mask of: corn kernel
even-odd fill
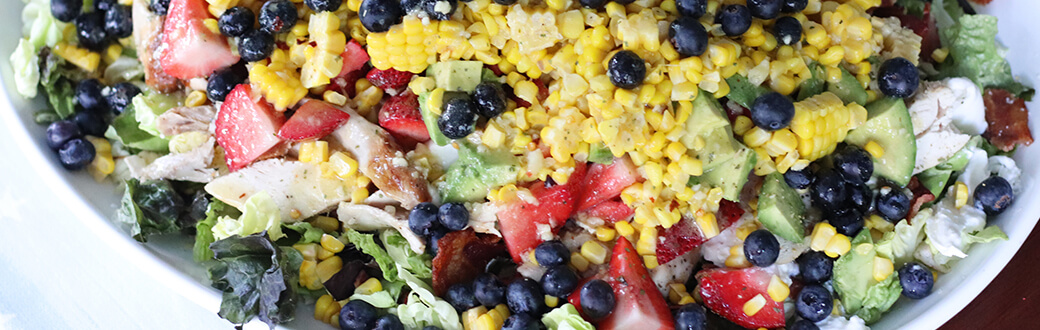
[[[668,291],[668,297],[670,302],[676,303],[686,296],[690,296],[684,284],[680,283],[671,283],[667,285]]]
[[[833,236],[837,233],[835,228],[827,222],[820,222],[815,225],[811,235],[810,246],[813,251],[823,251]]]
[[[869,153],[870,153],[872,157],[876,158],[880,158],[884,156],[885,152],[884,148],[875,141],[871,140],[864,145],[864,149]]]
[[[945,61],[949,54],[949,50],[946,48],[937,48],[931,55],[932,59],[936,61],[938,63],[942,63]]]
[[[648,269],[653,269],[659,266],[658,260],[656,255],[644,255],[642,256],[644,263],[645,267]]]
[[[771,278],[767,288],[767,293],[773,301],[780,302],[784,301],[789,296],[790,292],[789,286],[780,279],[777,275],[773,275]]]
[[[323,234],[320,240],[321,246],[325,249],[330,251],[334,253],[339,253],[345,248],[345,244],[333,236],[327,234]]]
[[[744,314],[748,316],[753,316],[756,314],[765,306],[766,302],[765,298],[760,293],[749,300],[744,304],[742,309]]]
[[[355,289],[354,294],[369,295],[383,290],[382,284],[378,279],[373,277],[374,278],[370,278],[357,287]]]
[[[891,276],[894,270],[893,262],[889,259],[879,256],[875,256],[873,263],[872,272],[873,277],[876,281],[880,282],[886,279]]]
[[[965,183],[958,181],[955,185],[955,191],[956,195],[955,202],[955,208],[959,209],[966,205],[969,197],[968,188]]]
[[[581,245],[580,252],[581,256],[585,259],[594,264],[603,264],[607,261],[608,253],[604,246],[601,243],[593,241],[588,241]]]
[[[631,237],[635,234],[635,230],[628,221],[620,221],[614,224],[616,230],[619,235],[626,237]]]
[[[690,295],[686,295],[681,298],[677,303],[677,305],[684,305],[693,303],[697,303],[694,297]]]
[[[551,308],[555,308],[558,304],[559,302],[559,298],[549,295],[545,295],[544,298],[545,305]]]
[[[589,265],[589,261],[578,252],[572,252],[570,259],[570,263],[572,267],[574,267],[577,271],[582,272],[588,269]]]
[[[487,312],[487,308],[483,306],[477,306],[463,312],[460,318],[463,324],[463,329],[477,329],[478,319]]]
[[[316,265],[315,270],[317,274],[318,279],[323,283],[339,272],[342,269],[343,263],[339,256],[333,256],[320,262]]]
[[[704,214],[696,216],[696,221],[705,239],[709,239],[718,235],[720,231],[718,225],[716,218],[714,214],[705,212]]]
[[[327,232],[333,232],[338,231],[340,223],[338,219],[326,216],[318,216],[309,222],[310,224],[315,227]],[[330,245],[331,248],[335,245]],[[337,253],[340,251],[333,251]],[[330,247],[326,247],[327,250]]]
[[[827,243],[823,250],[825,254],[832,258],[836,258],[843,255],[848,252],[851,248],[850,241],[848,237],[842,234],[835,234]]]
[[[608,227],[604,226],[596,229],[595,234],[600,241],[607,242],[613,241],[616,235],[617,231],[615,229]]]

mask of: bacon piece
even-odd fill
[[[935,196],[925,187],[921,185],[917,177],[915,175],[908,184],[908,187],[912,193],[911,207],[906,217],[909,223],[919,211],[924,204],[935,200]]]
[[[459,283],[467,283],[473,280],[485,271],[485,266],[493,259],[497,257],[508,257],[508,253],[504,243],[500,237],[492,235],[477,235],[471,228],[466,230],[450,232],[437,241],[438,252],[432,263],[432,286],[435,293],[439,296],[444,294],[450,286]]]
[[[1011,151],[1019,144],[1029,146],[1033,140],[1028,124],[1028,110],[1023,99],[1018,98],[1008,91],[1000,89],[986,89],[983,96],[986,109],[986,119],[988,123],[988,129],[983,134],[990,142],[1003,151]]]

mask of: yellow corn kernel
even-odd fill
[[[965,183],[958,181],[955,185],[955,208],[959,209],[966,205],[969,197],[968,188]]]
[[[514,92],[516,96],[524,100],[533,104],[538,103],[537,97],[538,89],[537,85],[532,82],[528,80],[524,80],[516,83],[514,87]]]
[[[842,70],[836,67],[826,67],[825,71],[826,77],[827,82],[834,84],[839,83],[841,80],[843,75]]]
[[[872,157],[877,158],[883,157],[885,151],[883,147],[875,141],[871,140],[864,145],[864,149],[869,153],[870,153]]]
[[[382,284],[378,279],[373,277],[374,278],[370,278],[357,287],[354,292],[355,294],[368,295],[378,292],[383,290]]]
[[[842,234],[835,234],[827,243],[823,250],[825,254],[832,258],[836,258],[843,255],[848,252],[851,248],[850,241],[848,237]]]
[[[477,317],[477,318],[471,326],[470,329],[477,330],[492,330],[496,329],[496,325],[492,316],[486,313]]]
[[[785,300],[789,296],[790,292],[789,286],[780,279],[777,275],[773,275],[771,278],[767,288],[767,293],[773,301],[777,302],[781,302]]]
[[[328,161],[335,173],[341,178],[347,178],[355,175],[358,171],[359,166],[358,162],[348,155],[342,152],[337,151],[330,156]]]
[[[369,191],[365,188],[359,188],[354,190],[351,194],[351,203],[356,204],[360,204],[364,202],[369,196]]]
[[[718,225],[715,215],[712,213],[706,212],[702,214],[695,217],[697,223],[700,228],[703,235],[705,239],[709,239],[719,234],[720,231]]]
[[[559,302],[559,298],[549,295],[545,295],[544,298],[545,305],[551,308],[555,308],[558,304]]]
[[[323,283],[339,272],[342,269],[343,263],[339,256],[333,256],[318,263],[315,268],[316,273],[319,280]]]
[[[946,48],[937,48],[931,55],[932,59],[936,61],[938,63],[942,63],[945,61],[949,54],[949,50]]]
[[[321,246],[325,249],[330,251],[334,253],[339,253],[345,248],[345,244],[333,236],[324,233],[320,240]]]
[[[743,243],[732,246],[730,249],[730,253],[729,257],[725,260],[724,265],[731,268],[746,268],[751,266],[750,262],[746,258],[743,252]]]
[[[757,225],[753,222],[737,227],[735,234],[737,238],[741,240],[745,240],[748,235],[752,232],[758,229]]]
[[[189,93],[185,98],[184,105],[188,107],[194,107],[204,105],[207,101],[207,97],[205,92],[196,90]]]
[[[691,176],[699,176],[703,174],[703,164],[701,160],[696,158],[691,157],[688,155],[684,155],[678,160],[681,170],[682,168],[683,172]]]
[[[734,121],[733,126],[733,130],[736,135],[742,136],[750,130],[754,125],[748,116],[740,115]]]
[[[663,181],[663,168],[659,163],[650,161],[643,165],[643,170],[644,168],[646,178],[649,182],[655,186],[660,186]]]
[[[617,233],[615,229],[608,227],[604,226],[596,229],[595,232],[596,237],[601,241],[605,242],[609,242],[613,241]]]
[[[53,49],[53,53],[82,69],[88,72],[92,72],[96,70],[99,64],[101,58],[100,54],[92,52],[86,49],[82,48],[62,42],[59,42]]]
[[[845,51],[844,47],[837,45],[828,48],[825,53],[821,54],[819,58],[819,64],[826,66],[834,66],[838,65],[845,56]]]
[[[468,330],[471,329],[477,329],[476,326],[478,322],[479,317],[487,312],[487,308],[483,306],[478,306],[465,311],[459,316],[463,324],[463,328]]]
[[[580,249],[580,253],[587,261],[598,265],[603,264],[607,261],[608,253],[604,246],[600,243],[592,240],[586,242],[582,245]]]
[[[653,269],[659,266],[658,260],[656,255],[644,255],[642,256],[644,263],[645,267],[648,269]]]
[[[311,243],[305,244],[297,244],[293,245],[293,248],[300,252],[304,260],[312,260],[312,261],[316,259],[316,252],[318,245]]]
[[[347,97],[335,91],[330,90],[323,92],[323,98],[325,101],[335,105],[342,106],[346,103]]]
[[[645,255],[654,255],[656,252],[657,232],[656,227],[645,226],[641,231],[638,239],[636,243],[636,248],[638,254]]]
[[[340,223],[338,219],[326,216],[318,216],[309,222],[311,225],[324,231],[329,232],[334,232],[338,230]],[[337,253],[340,251],[333,251]],[[327,246],[326,249],[330,249]],[[342,248],[339,249],[342,250]]]
[[[756,314],[765,306],[766,302],[765,298],[760,293],[744,303],[742,310],[744,314],[748,316],[753,316]]]
[[[815,251],[823,251],[833,236],[837,233],[835,228],[827,222],[820,222],[815,225],[811,235],[810,248]]]
[[[577,271],[582,272],[588,269],[589,265],[589,261],[578,252],[572,252],[570,259],[570,265],[576,269]]]
[[[694,297],[690,295],[686,295],[681,298],[677,303],[677,305],[684,305],[693,303],[697,303]]]
[[[744,138],[744,142],[748,147],[755,148],[759,147],[763,145],[771,139],[772,133],[761,128],[756,126],[747,131],[743,136]]]
[[[104,52],[104,56],[103,60],[107,63],[112,63],[120,57],[122,53],[123,47],[120,45],[114,43],[107,47]]]
[[[670,283],[667,285],[668,291],[668,297],[670,302],[676,303],[680,300],[685,296],[689,296],[689,292],[687,291],[686,286],[682,283]]]
[[[614,224],[615,229],[619,235],[626,237],[632,237],[635,232],[635,228],[631,226],[631,224],[627,221],[620,221]]]
[[[875,256],[872,269],[872,274],[875,281],[881,282],[891,276],[894,270],[893,262],[889,259],[879,256]]]

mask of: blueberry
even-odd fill
[[[377,33],[389,31],[390,27],[401,22],[404,14],[399,2],[395,0],[364,0],[361,5],[358,13],[361,23],[370,32]]]
[[[258,19],[260,29],[268,32],[272,34],[276,34],[288,32],[296,23],[298,19],[298,13],[296,7],[289,0],[273,0],[267,2],[261,7]]]
[[[50,8],[52,16],[56,19],[63,22],[70,22],[76,19],[76,17],[80,15],[83,5],[83,0],[52,0],[50,3]]]
[[[312,9],[315,12],[320,12],[327,11],[331,12],[337,10],[342,4],[342,0],[304,0],[305,5]]]
[[[74,94],[75,99],[81,107],[88,111],[99,112],[104,111],[107,105],[102,93],[104,86],[100,83],[98,79],[91,78],[80,81],[77,85]]]
[[[778,18],[774,24],[773,31],[775,37],[778,42],[783,45],[793,45],[801,43],[803,30],[801,24],[796,18],[788,16]]]
[[[101,51],[108,45],[109,37],[105,29],[105,14],[97,11],[80,14],[75,20],[75,25],[77,32],[77,36],[80,46],[95,51]]]
[[[151,0],[149,5],[149,9],[156,14],[161,16],[165,16],[167,14],[168,10],[171,0]]]
[[[764,19],[772,19],[777,17],[781,10],[783,0],[747,0],[747,6],[753,17]]]
[[[83,138],[75,138],[62,145],[58,151],[59,159],[63,167],[69,170],[78,170],[83,168],[92,162],[95,157],[96,153],[95,149],[92,143]]]
[[[933,273],[918,262],[911,262],[904,265],[898,272],[899,280],[902,287],[902,294],[907,297],[913,299],[921,299],[927,296],[931,293],[934,282]]]
[[[469,97],[456,97],[446,102],[442,111],[442,115],[438,118],[437,123],[439,128],[446,137],[453,139],[459,139],[464,138],[474,131],[477,118],[477,115],[474,103]]]
[[[504,322],[501,330],[535,330],[539,329],[537,321],[531,316],[527,314],[513,314],[508,317]]]
[[[743,34],[750,28],[752,20],[751,12],[749,10],[746,6],[735,4],[725,6],[716,14],[715,21],[717,24],[721,24],[723,32],[729,36],[738,36]]]
[[[254,28],[255,14],[248,8],[240,6],[235,6],[225,11],[218,19],[218,26],[221,33],[226,36],[231,37],[238,37],[243,35],[248,31]]]
[[[543,275],[540,281],[544,292],[548,295],[560,298],[566,298],[577,288],[579,279],[576,273],[569,267],[565,265],[557,265],[559,266],[549,267]]]
[[[408,220],[409,227],[412,232],[418,235],[425,236],[430,235],[432,229],[437,223],[438,208],[433,204],[428,202],[424,202],[416,205],[410,212]]]
[[[489,119],[496,117],[506,110],[506,96],[500,83],[494,82],[482,82],[475,87],[473,94],[473,99],[476,106],[477,113],[482,116]]]
[[[816,176],[817,177],[810,189],[810,194],[813,205],[826,212],[836,210],[845,204],[847,196],[846,189],[846,183],[836,171],[829,169],[818,172]]]
[[[1012,202],[1014,198],[1014,194],[1010,183],[1002,177],[998,176],[992,176],[979,184],[975,189],[973,196],[976,205],[981,207],[986,214],[990,216],[994,216],[1003,212]]]
[[[484,306],[490,308],[494,307],[505,302],[505,287],[500,283],[496,277],[490,274],[482,274],[475,279],[473,285],[474,295],[478,302]]]
[[[901,57],[897,57],[884,61],[881,65],[878,72],[878,86],[884,95],[897,98],[906,98],[913,95],[917,89],[919,84],[919,73],[916,67],[907,59]]]
[[[817,251],[809,251],[797,257],[797,261],[799,268],[799,272],[806,283],[817,284],[825,282],[832,277],[833,267],[834,260],[828,257],[825,253]]]
[[[826,215],[829,219],[830,224],[834,226],[837,232],[850,237],[854,236],[857,234],[863,229],[865,222],[863,214],[857,210],[852,208],[844,208],[833,212],[831,212]]]
[[[873,162],[869,153],[858,147],[849,145],[834,153],[833,160],[834,166],[842,176],[846,180],[852,183],[863,183],[869,180],[874,170]]]
[[[62,120],[51,123],[46,130],[46,139],[48,146],[52,149],[56,150],[70,140],[77,138],[82,137],[82,132],[77,124],[70,120]]]
[[[457,283],[449,287],[445,295],[445,300],[453,306],[457,311],[461,312],[477,306],[478,302],[475,298],[472,284]]]
[[[636,0],[613,0],[613,2],[624,5],[627,5],[632,3]]]
[[[848,184],[847,190],[848,194],[847,198],[848,206],[863,214],[868,212],[873,203],[873,191],[865,184],[858,183]]]
[[[910,206],[910,198],[900,188],[884,187],[880,190],[882,194],[876,198],[876,209],[880,216],[889,222],[897,222],[907,216]]]
[[[270,33],[260,30],[250,30],[241,36],[238,41],[238,47],[241,58],[247,62],[255,62],[263,60],[270,56],[273,52],[275,47],[274,38]]]
[[[244,82],[245,78],[238,74],[234,69],[229,67],[220,70],[214,73],[208,78],[207,87],[207,96],[210,100],[223,102],[228,94],[238,85]]]
[[[546,267],[565,265],[569,263],[570,253],[569,249],[560,241],[556,240],[541,242],[535,249],[535,258],[539,265]]]
[[[104,89],[103,93],[109,106],[114,113],[119,114],[123,112],[130,104],[133,98],[141,93],[141,90],[135,85],[128,82],[122,82]]]
[[[442,328],[435,326],[429,325],[431,326],[426,326],[421,329],[423,330],[443,330]]]
[[[351,300],[341,308],[339,315],[339,324],[341,330],[368,330],[375,326],[377,316],[377,310],[370,304],[362,300]]]
[[[594,321],[602,319],[610,315],[616,304],[616,298],[612,288],[607,282],[599,279],[594,279],[585,283],[581,288],[579,293],[579,297],[581,308],[585,316]]]
[[[678,11],[681,16],[685,16],[695,18],[699,18],[706,13],[707,5],[707,0],[677,0],[675,4]]]
[[[808,0],[783,0],[783,4],[780,12],[787,13],[797,13],[801,12],[806,8]]]
[[[105,23],[104,27],[107,34],[108,35],[115,38],[125,38],[131,36],[133,30],[133,26],[130,7],[128,6],[116,5],[106,10],[104,18]]]
[[[414,9],[415,9],[419,8],[422,3],[422,0],[401,0],[400,5],[404,13],[406,13],[410,12]]]
[[[669,39],[675,49],[682,57],[699,56],[706,50],[708,43],[708,34],[703,25],[695,18],[691,16],[681,16],[670,23],[669,31]]]
[[[100,115],[92,112],[82,111],[78,111],[72,118],[72,119],[80,129],[83,134],[98,137],[102,137],[107,129],[108,126]]]
[[[831,293],[827,289],[820,285],[812,284],[802,288],[795,300],[796,313],[803,318],[810,321],[818,322],[824,319],[831,314],[833,307],[833,301]]]
[[[118,5],[118,1],[116,0],[94,0],[94,6],[95,10],[100,11],[106,11]]]
[[[422,0],[422,8],[429,16],[432,20],[450,20],[452,15],[455,13],[458,5],[458,0]]]
[[[689,303],[681,306],[675,313],[675,330],[703,330],[708,329],[707,315],[705,309],[701,305],[693,303]]]
[[[397,316],[393,314],[388,314],[383,316],[376,320],[373,330],[406,330],[403,324]]]
[[[795,111],[793,102],[785,96],[777,92],[769,92],[756,98],[750,110],[752,122],[757,126],[768,131],[773,131],[787,127],[794,116]]]
[[[760,229],[749,234],[745,240],[743,249],[746,259],[753,265],[761,267],[766,267],[773,264],[776,260],[778,256],[780,247],[777,239],[772,233],[764,229]]]
[[[646,74],[646,68],[645,61],[635,53],[629,50],[623,50],[617,52],[608,62],[607,74],[612,84],[620,88],[627,89],[633,89],[640,86],[645,78]]]
[[[791,187],[797,189],[806,189],[813,183],[815,178],[812,172],[807,168],[800,170],[788,170],[784,175],[785,182]]]
[[[437,212],[437,218],[446,229],[451,230],[461,230],[466,229],[466,226],[469,225],[469,210],[466,209],[466,205],[459,203],[445,203]]]
[[[432,255],[436,256],[438,252],[438,244],[439,240],[445,236],[450,231],[440,226],[435,226],[429,230],[429,245],[431,249]]]
[[[804,319],[799,319],[792,324],[787,328],[790,330],[819,330],[819,328],[814,322]]]
[[[579,0],[579,2],[583,7],[591,9],[600,9],[604,8],[608,0]]]
[[[540,286],[537,282],[527,278],[524,278],[513,282],[508,285],[506,295],[508,308],[514,313],[519,314],[524,313],[534,315],[539,315],[544,307],[544,294]]]

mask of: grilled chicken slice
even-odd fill
[[[345,110],[351,115],[349,120],[329,135],[345,149],[353,154],[359,163],[360,171],[372,181],[377,188],[401,203],[402,208],[410,209],[419,203],[432,201],[427,182],[422,173],[409,164],[402,149],[384,129],[370,122],[347,107]]]
[[[175,78],[166,74],[163,70],[158,59],[159,53],[158,49],[162,40],[161,35],[164,21],[162,17],[153,13],[148,9],[149,1],[135,1],[132,7],[133,37],[138,57],[144,69],[146,84],[154,90],[165,93],[173,92],[180,87],[180,82]]]
[[[135,156],[126,158],[132,176],[143,181],[149,180],[164,179],[205,183],[213,180],[218,176],[218,171],[210,166],[214,156],[215,139],[210,137],[206,142],[188,152],[168,154],[158,158],[146,165],[144,158]]]
[[[339,204],[337,211],[339,219],[346,228],[350,228],[361,231],[371,231],[390,228],[396,229],[409,243],[411,249],[415,252],[421,254],[425,249],[425,241],[410,230],[408,226],[407,214],[407,210],[400,210],[391,206],[384,209],[362,204],[355,204],[344,202]]]
[[[161,134],[168,137],[191,131],[208,131],[210,124],[214,119],[217,111],[215,107],[211,105],[203,105],[205,106],[187,107],[178,107],[168,110],[158,117],[157,124],[157,128]]]
[[[260,191],[266,191],[276,203],[281,213],[282,221],[290,224],[327,211],[341,202],[348,200],[352,190],[338,180],[323,178],[320,170],[315,164],[277,159],[268,159],[256,163],[232,173],[219,177],[205,186],[205,190],[219,200],[240,209],[249,197]]]

